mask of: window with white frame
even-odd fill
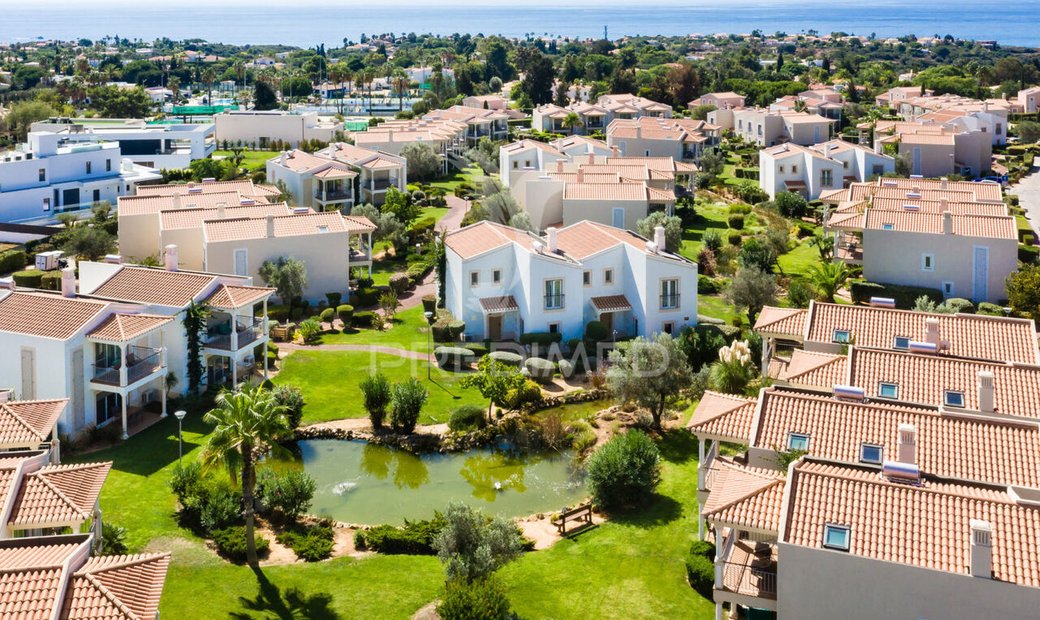
[[[894,224],[892,223],[883,223],[882,225],[882,229],[888,231],[894,230],[895,228]]]
[[[675,331],[675,321],[669,321],[664,323],[663,324],[663,332],[669,335],[673,335]]]
[[[590,286],[591,284],[591,272],[587,270],[583,272],[583,285],[586,286]]]
[[[608,268],[604,270],[604,284],[612,284],[614,280],[613,277],[613,269]]]
[[[562,309],[564,306],[564,292],[562,279],[553,279],[551,280],[546,280],[544,286],[544,309],[549,310]]]
[[[820,171],[820,183],[821,187],[832,187],[833,183],[833,171],[829,169],[825,169]]]
[[[964,392],[951,390],[946,390],[944,393],[944,405],[951,407],[963,408],[965,405],[965,397]]]
[[[474,287],[479,285],[479,271],[470,271],[470,287]]]
[[[492,273],[493,278],[493,283],[498,285],[501,281],[501,269],[494,269]]]
[[[788,437],[787,448],[790,451],[800,451],[804,452],[808,450],[810,442],[810,435],[803,433],[790,432]]]
[[[830,549],[845,551],[849,551],[850,547],[850,530],[847,526],[827,523],[824,527],[823,547]]]
[[[865,463],[874,464],[881,464],[883,461],[883,448],[881,445],[866,443],[862,443],[860,450],[860,461]]]
[[[910,338],[903,336],[895,336],[893,343],[893,348],[903,350],[909,349]]]
[[[934,255],[930,254],[921,254],[921,271],[934,271]]]
[[[898,385],[890,382],[879,382],[878,395],[881,398],[885,398],[894,399],[898,398]]]
[[[841,344],[849,344],[851,341],[851,333],[847,330],[835,329],[833,335],[833,342]]]
[[[680,298],[679,283],[679,279],[666,279],[661,281],[660,309],[674,309],[679,307]]]
[[[954,296],[954,283],[951,281],[944,281],[942,284],[944,297],[948,298]]]
[[[798,166],[794,164],[792,164],[791,170],[792,174],[797,174],[798,172]]]

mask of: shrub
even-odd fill
[[[383,374],[377,373],[364,378],[359,386],[363,396],[363,403],[373,428],[377,430],[382,427],[386,411],[392,399],[392,391],[390,382]]]
[[[0,274],[9,273],[23,269],[26,265],[27,261],[27,254],[22,250],[9,250],[0,254]]]
[[[868,303],[871,297],[876,296],[894,298],[897,307],[903,309],[912,309],[919,297],[926,296],[937,304],[943,301],[942,293],[937,289],[922,287],[909,286],[863,282],[854,282],[849,286],[850,294],[855,303]]]
[[[489,348],[482,343],[467,343],[462,346],[472,352],[475,357],[479,358],[489,354]]]
[[[40,288],[46,290],[56,291],[60,289],[61,285],[62,276],[60,271],[52,271],[44,273],[41,280]]]
[[[745,223],[745,216],[742,214],[730,214],[727,218],[727,222],[730,228],[734,230],[743,230]]]
[[[609,336],[609,330],[604,322],[597,320],[587,322],[585,329],[585,340],[598,343],[603,341]]]
[[[391,391],[391,409],[390,422],[395,432],[402,433],[412,433],[418,421],[423,406],[428,396],[427,390],[420,382],[413,378],[409,378],[402,382],[394,385]]]
[[[791,306],[801,308],[808,307],[809,303],[815,296],[815,292],[812,286],[800,278],[796,278],[791,280],[788,286],[788,301]]]
[[[447,333],[450,341],[458,341],[465,330],[465,322],[463,321],[456,320],[448,323],[447,328]]]
[[[342,294],[339,292],[329,292],[325,294],[329,308],[335,308],[341,304],[342,298]]]
[[[351,325],[353,321],[354,308],[350,305],[342,304],[335,307],[335,313],[343,323],[344,327]]]
[[[423,312],[429,312],[436,313],[436,296],[432,295],[424,295],[422,298]]]
[[[20,287],[31,288],[40,288],[42,283],[44,272],[34,269],[30,269],[30,270],[18,271],[12,274],[15,284]]]
[[[241,563],[246,560],[246,535],[244,527],[225,527],[212,532],[213,539],[220,554],[232,562]],[[262,557],[266,556],[269,550],[269,542],[265,538],[258,536],[254,538],[258,556]]]
[[[390,289],[397,293],[399,295],[403,294],[408,290],[412,283],[412,282],[408,275],[404,273],[395,273],[390,277],[389,282]]]
[[[353,312],[351,319],[351,324],[355,327],[371,327],[375,320],[376,314],[372,311],[359,311],[357,312]]]
[[[289,317],[289,310],[288,306],[282,305],[270,305],[268,308],[268,315],[269,319],[278,323],[285,323]]]
[[[490,358],[512,367],[520,367],[523,362],[523,357],[519,354],[506,351],[495,351],[488,354]]]
[[[697,290],[698,294],[707,294],[705,295],[715,294],[721,291],[721,286],[719,281],[706,275],[698,275],[698,288]]]
[[[436,611],[441,620],[506,620],[511,617],[508,599],[503,588],[493,577],[469,582],[461,578],[447,582],[444,595]]]
[[[323,331],[320,322],[312,318],[308,318],[300,323],[298,327],[299,332],[304,342],[308,344],[315,343]]]
[[[484,407],[474,405],[464,405],[453,410],[449,419],[448,425],[450,430],[459,432],[482,428],[487,424]]]
[[[272,394],[277,404],[284,407],[284,412],[290,424],[290,427],[294,429],[298,427],[302,419],[303,411],[305,404],[301,388],[290,385],[280,385],[273,388]]]
[[[331,307],[327,307],[322,310],[319,316],[320,321],[324,323],[332,324],[336,316],[336,312],[335,308]]]
[[[742,236],[740,232],[736,231],[730,231],[727,237],[729,244],[735,246],[739,246],[742,240]]]
[[[956,313],[975,314],[975,306],[970,300],[962,298],[950,298],[945,301],[944,305]]]
[[[689,582],[692,588],[704,597],[711,597],[715,579],[715,569],[713,561],[702,555],[692,553],[687,558],[685,563]]]
[[[588,422],[582,421],[571,426],[571,447],[581,456],[596,445],[597,439],[596,433]]]
[[[439,346],[434,349],[434,355],[438,365],[442,368],[458,371],[469,365],[474,358],[474,353],[467,348],[457,347],[447,347]]]
[[[1004,316],[1003,308],[996,304],[989,302],[981,302],[978,306],[977,313],[982,315],[995,316]]]
[[[636,429],[611,439],[590,457],[587,468],[587,477],[590,491],[596,504],[607,510],[636,506],[643,503],[651,496],[660,480],[660,455],[657,447],[647,435]]]
[[[289,317],[292,321],[299,322],[303,317],[304,311],[303,307],[295,306],[297,307],[291,307],[289,311]]]
[[[206,486],[206,492],[202,497],[202,504],[198,512],[198,522],[203,531],[212,532],[227,527],[240,521],[242,507],[240,495],[228,486],[222,485]]]
[[[541,332],[529,332],[520,335],[519,340],[520,344],[527,345],[537,345],[547,347],[554,343],[558,343],[562,340],[562,336],[559,332],[555,333]]]
[[[537,383],[529,379],[518,387],[510,389],[507,393],[503,403],[504,407],[509,410],[516,410],[521,408],[526,405],[537,403],[542,400],[542,394],[541,389]]]
[[[391,554],[434,555],[433,541],[445,525],[443,518],[438,512],[433,519],[410,522],[406,519],[404,526],[382,525],[371,528],[364,533],[364,543],[363,547],[380,553]]]
[[[718,269],[718,258],[716,252],[704,246],[697,254],[698,274],[704,276],[714,276]]]
[[[722,246],[722,237],[718,229],[712,228],[707,228],[702,235],[703,246],[715,253],[718,253]]]
[[[330,523],[323,522],[318,524],[304,525],[297,525],[278,534],[276,538],[278,542],[291,548],[296,556],[304,561],[311,562],[319,561],[330,556],[334,547],[334,531]]]
[[[127,533],[125,528],[115,525],[107,521],[102,521],[102,541],[101,555],[121,555],[127,553],[126,539]]]
[[[746,215],[751,213],[751,209],[750,205],[740,203],[730,204],[727,210],[729,214],[741,214]]]
[[[1032,246],[1035,242],[1035,238],[1033,234],[1024,234],[1023,237],[1023,243],[1028,246]]]
[[[260,469],[256,489],[256,496],[269,511],[277,511],[288,521],[294,521],[310,507],[316,488],[315,480],[304,472],[291,470],[284,473],[277,473],[268,468]]]
[[[543,384],[551,382],[555,371],[555,365],[550,361],[545,359],[532,357],[524,361],[524,366],[531,378]]]
[[[567,360],[559,360],[558,365],[559,371],[565,379],[571,379],[576,373],[575,368],[575,364]]]
[[[352,302],[352,305],[360,307],[371,307],[377,305],[379,298],[383,291],[381,289],[373,287],[364,287],[358,289],[354,296],[356,299],[356,303]]]

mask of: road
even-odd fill
[[[1040,235],[1040,168],[1034,167],[1029,175],[1025,177],[1015,186],[1010,189],[1009,193],[1019,196],[1020,206],[1025,209],[1026,217],[1034,231]]]

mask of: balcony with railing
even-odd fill
[[[392,178],[376,178],[371,180],[367,187],[369,189],[373,191],[381,191],[389,189],[391,187],[397,187],[398,183],[398,179],[390,177]]]
[[[128,346],[125,355],[126,363],[124,367],[119,361],[111,363],[94,364],[92,382],[117,387],[126,387],[161,371],[165,365],[162,349],[138,346]]]
[[[660,295],[660,309],[677,309],[680,305],[680,293],[666,293]]]
[[[735,539],[735,534],[731,530],[724,540],[722,556],[715,561],[715,574],[714,597],[717,602],[734,602],[742,605],[776,610],[777,586],[777,554],[776,545],[769,543]]]
[[[205,342],[205,348],[220,351],[235,352],[252,345],[266,335],[266,323],[263,317],[238,317],[218,324],[209,328],[207,338]]]
[[[544,309],[549,310],[555,310],[564,308],[565,297],[564,293],[553,293],[544,295]]]

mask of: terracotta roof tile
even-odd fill
[[[764,450],[786,450],[790,433],[806,434],[810,437],[808,451],[812,457],[852,463],[859,463],[862,443],[882,445],[885,459],[894,459],[897,454],[898,428],[900,424],[913,424],[917,433],[916,460],[922,472],[945,477],[999,484],[1040,486],[1040,463],[1035,456],[1040,450],[1040,427],[1011,420],[1002,420],[991,417],[945,414],[933,409],[903,404],[876,402],[864,403],[837,399],[829,396],[772,388],[764,391],[749,446]]]
[[[624,294],[592,297],[590,300],[594,308],[600,312],[620,312],[632,310],[632,305]]]
[[[140,196],[159,196],[186,195],[191,194],[193,189],[197,190],[201,194],[224,192],[237,192],[243,195],[254,195],[257,188],[265,187],[255,185],[249,180],[237,180],[233,181],[220,181],[196,183],[156,185],[141,185],[136,188],[136,194]]]
[[[64,412],[68,402],[67,398],[54,400],[40,400],[10,401],[0,405],[0,447],[10,448],[19,447],[35,447],[47,439]]]
[[[347,232],[347,226],[342,215],[337,212],[304,213],[274,217],[274,237],[285,237]],[[268,236],[267,218],[250,218],[244,219],[206,221],[203,226],[205,237],[208,242],[221,242],[264,238]]]
[[[703,506],[702,515],[707,520],[726,525],[776,533],[780,524],[784,477],[781,471],[749,467],[724,457],[717,457],[712,464],[711,490]]]
[[[727,438],[739,443],[746,443],[751,436],[752,421],[757,404],[756,400],[710,391],[706,391],[697,406],[687,426],[695,435]]]
[[[519,311],[519,307],[514,297],[510,295],[508,296],[502,296],[481,298],[479,302],[482,309],[485,313],[506,312]]]
[[[12,292],[0,299],[0,331],[54,339],[65,340],[78,333],[108,309],[109,304],[99,301],[65,297],[57,294]]]
[[[222,219],[219,208],[178,209],[161,211],[161,230],[188,229],[200,229],[206,220],[246,218],[262,218],[268,215],[277,216],[283,216],[291,213],[286,203],[269,203],[245,206],[228,206],[224,210]]]
[[[919,212],[905,209],[891,210],[867,209],[865,213],[864,230],[892,230],[898,232],[910,232],[936,234],[944,234],[944,214],[940,213]],[[952,214],[952,234],[960,236],[1005,239],[1017,239],[1017,231],[1015,219],[1009,216],[965,215]]]
[[[800,308],[782,308],[770,306],[765,306],[757,317],[754,330],[787,335],[801,339],[804,334],[808,311]]]
[[[169,554],[149,554],[122,556],[102,556],[89,559],[72,577],[65,600],[63,620],[153,620],[157,618],[160,599],[170,560]]]
[[[223,204],[229,207],[240,205],[246,198],[237,191],[223,191],[219,192],[192,194],[178,194],[179,200],[175,199],[172,195],[150,194],[120,197],[118,201],[117,212],[119,216],[130,216],[159,213],[165,211],[176,211],[182,209],[215,209],[219,205]],[[267,202],[265,198],[256,202]]]
[[[277,290],[273,288],[222,284],[211,294],[207,301],[210,306],[219,309],[235,309],[256,303],[268,297]]]
[[[142,314],[127,314],[113,313],[87,334],[91,338],[114,342],[127,342],[139,337],[165,325],[173,321],[173,317]]]
[[[111,462],[68,465],[48,466],[25,476],[22,481],[9,524],[12,528],[25,529],[56,526],[67,523],[81,523],[90,518],[104,482],[111,467]]]
[[[530,233],[498,224],[484,221],[447,233],[445,244],[464,259],[472,258],[488,251],[506,246],[515,243],[525,250],[533,252],[533,242],[540,240]]]
[[[846,383],[848,372],[847,358],[843,355],[811,352],[800,349],[793,350],[790,360],[783,374],[777,378],[781,380],[800,385],[826,387],[831,388],[835,385]]]
[[[893,483],[881,478],[877,471],[828,463],[807,461],[795,466],[790,482],[790,495],[781,542],[818,549],[823,548],[824,524],[840,524],[850,528],[850,555],[958,574],[969,574],[970,557],[971,519],[986,520],[992,525],[993,579],[1035,588],[1040,586],[1040,508],[1016,503],[1006,490],[972,484],[927,479],[919,486]]]
[[[184,307],[188,305],[210,286],[217,278],[212,275],[184,272],[173,272],[161,269],[125,266],[94,290],[88,293],[94,296],[125,301],[175,307]]]

